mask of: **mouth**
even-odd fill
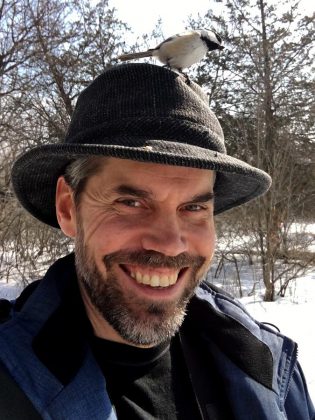
[[[167,272],[164,267],[160,269],[148,268],[141,266],[137,267],[133,266],[120,265],[123,271],[135,280],[139,284],[152,287],[153,288],[167,288],[176,284],[186,271],[189,268],[187,267],[180,269],[167,269]]]

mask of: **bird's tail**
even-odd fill
[[[152,55],[152,51],[150,50],[143,52],[138,52],[126,54],[123,54],[117,57],[118,59],[122,61],[126,61],[134,59],[142,58],[147,57],[151,57]]]

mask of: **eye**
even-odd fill
[[[140,201],[135,199],[130,198],[127,198],[123,199],[119,199],[118,202],[120,204],[122,204],[128,207],[137,208],[141,207],[142,205]]]
[[[189,204],[185,205],[184,209],[185,211],[194,212],[198,212],[202,211],[207,210],[207,207],[205,206],[199,205],[201,204],[191,203],[193,204]]]

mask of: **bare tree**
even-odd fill
[[[271,190],[262,198],[240,210],[234,212],[236,219],[240,212],[245,212],[237,223],[247,224],[247,228],[256,239],[254,250],[259,254],[265,287],[265,300],[274,300],[277,282],[281,282],[284,276],[292,278],[303,269],[314,262],[314,256],[303,253],[306,258],[303,262],[291,259],[294,252],[288,252],[284,245],[290,243],[286,237],[288,230],[283,227],[302,220],[305,216],[305,210],[314,206],[314,162],[312,158],[314,125],[314,53],[313,44],[315,31],[314,26],[315,17],[303,17],[299,14],[298,3],[287,9],[285,4],[269,5],[261,0],[254,2],[247,0],[229,0],[225,2],[226,10],[224,18],[216,16],[210,10],[204,22],[191,21],[191,25],[209,27],[208,21],[215,22],[218,31],[226,40],[226,52],[220,56],[217,63],[205,63],[196,76],[208,87],[212,106],[222,120],[229,151],[268,172],[274,180]],[[290,267],[278,267],[279,257],[283,257],[285,252],[286,262],[291,261]],[[222,70],[215,70],[218,65]]]
[[[0,272],[2,277],[16,276],[23,281],[37,278],[50,263],[71,248],[71,242],[62,237],[58,231],[44,226],[25,213],[15,199],[10,184],[10,171],[13,162],[21,152],[37,145],[62,140],[72,113],[78,93],[98,74],[112,64],[124,45],[124,33],[128,27],[116,18],[114,9],[110,8],[107,0],[101,0],[93,6],[90,2],[75,0],[66,1],[54,0],[19,0],[11,1],[1,0],[0,7],[0,146],[1,153],[0,166]]]

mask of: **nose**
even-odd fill
[[[164,215],[159,218],[159,220],[151,221],[142,238],[142,245],[143,249],[158,252],[168,256],[175,256],[188,251],[188,245],[186,236],[184,231],[181,227],[180,222],[178,221],[176,216]]]

